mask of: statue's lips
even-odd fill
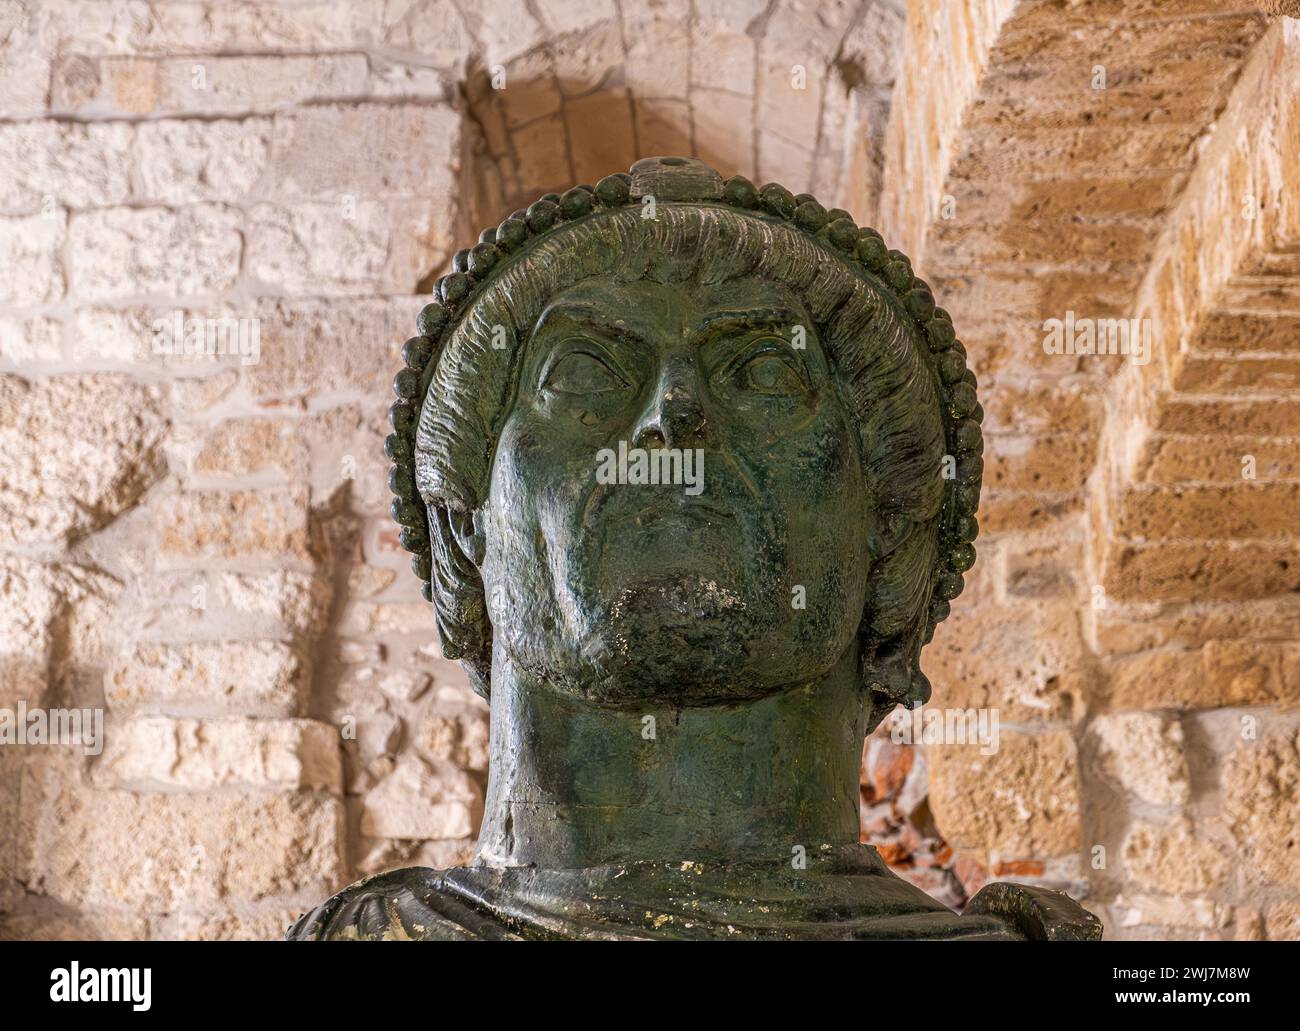
[[[734,513],[723,506],[697,498],[688,498],[675,505],[649,507],[629,517],[638,525],[645,525],[661,520],[678,518],[712,524],[721,519],[734,519]]]
[[[635,499],[635,504],[629,505],[626,499],[607,496],[599,513],[609,526],[625,526],[646,527],[662,521],[674,521],[712,525],[723,519],[733,520],[737,517],[730,505],[707,495],[691,496],[674,487],[643,487],[634,489],[641,492]]]
[[[600,580],[616,595],[615,613],[647,620],[665,628],[676,628],[701,620],[710,620],[744,607],[736,593],[724,584],[731,581],[742,556],[749,553],[748,541],[735,510],[721,498],[686,495],[678,488],[624,487],[622,496],[607,497],[600,513],[606,530],[596,538],[603,542]]]
[[[772,546],[781,540],[772,510],[765,510],[747,478],[718,476],[701,494],[691,495],[678,485],[598,485],[588,496],[583,507],[579,533],[601,565],[616,581],[631,572],[683,563],[685,569],[713,568],[719,572],[749,565],[759,556],[768,561],[781,550]]]
[[[613,557],[614,565],[624,568],[637,568],[647,564],[656,568],[679,561],[712,565],[715,560],[726,561],[726,556],[749,550],[748,538],[734,512],[716,503],[701,504],[698,499],[688,498],[682,501],[660,504],[629,506],[620,511],[610,509],[605,514],[605,528],[606,560],[611,559],[608,549],[611,544],[626,551],[624,555]]]

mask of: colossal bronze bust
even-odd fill
[[[1002,884],[986,886],[960,917],[892,873],[859,835],[859,764],[864,738],[896,705],[916,705],[931,695],[918,658],[972,566],[982,464],[981,409],[950,320],[902,255],[846,215],[774,184],[760,189],[685,158],[659,158],[517,211],[457,258],[405,347],[388,443],[395,515],[433,608],[445,655],[460,659],[491,706],[491,760],[485,817],[473,866],[443,871],[409,869],[372,877],[334,896],[291,928],[290,939],[1098,938],[1100,923],[1060,892]]]

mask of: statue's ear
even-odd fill
[[[481,509],[470,512],[448,510],[448,524],[456,541],[462,552],[475,566],[481,566],[484,558],[485,550],[485,540],[482,527]]]
[[[873,561],[877,561],[892,553],[905,541],[915,525],[905,514],[897,512],[878,513],[876,517],[876,525],[869,534],[867,540],[868,551]]]
[[[910,709],[929,701],[931,694],[931,684],[919,667],[921,643],[916,629],[910,629],[889,640],[868,645],[862,656],[862,680],[872,705],[868,718],[867,733],[871,733],[896,706],[901,705]]]
[[[490,681],[491,651],[491,624],[488,616],[483,584],[478,565],[483,560],[482,534],[476,530],[472,513],[454,511],[438,504],[429,508],[432,551],[431,592],[439,638],[445,659],[461,659],[475,690],[487,698]]]

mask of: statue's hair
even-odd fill
[[[444,301],[460,302],[453,321],[444,303],[421,312],[422,335],[407,343],[407,369],[398,376],[389,451],[394,458],[394,512],[434,608],[444,655],[464,661],[478,689],[485,693],[490,681],[491,631],[480,572],[461,547],[453,526],[485,500],[496,442],[516,391],[519,359],[545,303],[565,288],[594,276],[717,284],[748,275],[781,282],[802,301],[826,349],[833,376],[858,430],[864,474],[878,517],[879,532],[867,543],[874,562],[860,632],[864,681],[878,696],[879,719],[896,703],[928,699],[930,686],[918,669],[919,652],[961,588],[961,574],[973,561],[974,519],[982,462],[974,384],[948,320],[897,253],[885,251],[876,234],[836,218],[809,232],[821,206],[771,185],[759,193],[743,179],[729,180],[726,195],[717,202],[659,203],[652,219],[627,202],[627,176],[612,176],[598,186],[543,200],[484,234],[478,247],[457,256],[461,270],[439,282]],[[885,256],[884,282],[857,255]],[[956,479],[943,477],[945,452],[956,456]],[[579,217],[554,224],[566,203]],[[908,288],[901,299],[895,286],[904,271]],[[544,223],[536,237],[520,230]],[[793,224],[781,213],[792,206]]]

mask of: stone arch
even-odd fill
[[[641,6],[537,4],[538,33],[513,39],[483,38],[468,58],[460,87],[467,130],[461,172],[468,198],[459,217],[466,237],[543,193],[594,180],[643,156],[673,152],[699,157],[726,174],[743,174],[757,182],[777,181],[797,192],[814,192],[825,204],[843,206],[862,222],[874,222],[880,187],[885,131],[904,28],[902,0],[847,0],[821,8],[756,0],[737,2],[662,0]]]

